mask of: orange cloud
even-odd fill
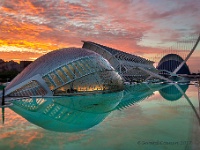
[[[43,55],[43,54],[31,52],[0,52],[1,59],[2,59],[6,61],[15,60],[13,61],[19,62],[21,60],[30,60],[32,61],[39,57]]]
[[[195,0],[191,0],[190,2],[182,2],[180,6],[178,0],[176,0],[168,5],[162,0],[156,3],[145,0],[122,1],[92,0],[94,1],[80,0],[75,2],[59,0],[55,1],[51,0],[47,1],[33,0],[21,0],[19,1],[11,0],[9,1],[4,1],[1,8],[0,15],[1,24],[0,25],[0,47],[10,46],[18,48],[26,49],[26,53],[24,50],[19,50],[17,54],[23,59],[21,52],[25,53],[27,59],[31,59],[53,50],[65,47],[81,47],[82,45],[81,40],[89,40],[127,52],[140,55],[148,58],[162,51],[161,48],[152,48],[156,45],[159,46],[166,42],[170,47],[169,42],[174,42],[185,36],[190,35],[199,31],[199,23],[196,21],[200,13],[199,9],[197,9],[200,3]],[[20,59],[18,56],[14,57],[14,55],[6,56],[6,53],[0,57],[7,59]],[[7,49],[8,54],[15,52],[11,49]]]

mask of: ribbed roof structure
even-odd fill
[[[11,96],[19,97],[24,96],[33,96],[46,95],[50,96],[55,95],[59,95],[78,94],[88,92],[86,93],[103,92],[108,92],[112,91],[123,90],[123,85],[122,80],[120,76],[114,69],[107,60],[100,55],[94,52],[87,49],[81,48],[65,48],[63,49],[55,50],[39,58],[32,63],[19,74],[6,88],[6,95]]]
[[[128,82],[139,81],[143,81],[149,77],[150,76],[147,72],[140,69],[138,68],[143,68],[144,70],[148,70],[152,72],[156,72],[157,71],[153,65],[154,62],[144,58],[115,49],[99,44],[93,42],[87,41],[83,41],[84,43],[82,47],[93,51],[99,54],[109,61],[109,62],[122,77],[123,77],[124,81]]]
[[[30,78],[35,75],[39,74],[43,75],[60,66],[74,60],[78,58],[91,56],[92,55],[97,55],[95,52],[80,48],[63,48],[65,49],[61,49],[53,51],[52,51],[42,56],[37,59],[23,70],[6,88],[7,89],[16,85]]]
[[[175,54],[170,54],[166,55],[162,58],[158,64],[157,69],[160,70],[165,70],[171,72],[172,72],[184,61],[183,58],[182,59],[179,55]],[[179,74],[190,74],[190,71],[188,66],[186,65],[188,64],[184,64],[181,69],[176,73]]]
[[[154,63],[154,62],[147,59],[143,58],[142,57],[127,53],[113,48],[108,47],[103,45],[88,41],[83,41],[86,43],[91,43],[100,47],[104,49],[110,53],[110,54],[114,55],[117,59],[122,60],[133,62],[138,63],[149,64]]]

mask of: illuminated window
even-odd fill
[[[76,77],[81,77],[81,74],[77,67],[77,66],[76,62],[74,62],[68,65],[71,65],[73,68],[74,72],[73,72]]]
[[[46,91],[36,82],[38,81],[32,81],[27,84],[16,90],[12,92],[9,96],[22,96],[20,97],[30,96],[45,95],[46,93]]]
[[[66,75],[67,74],[63,74],[65,73],[60,69],[56,70],[57,73],[60,77],[65,83],[69,81],[69,80]]]
[[[83,64],[81,60],[77,62],[81,69],[84,75],[85,74],[86,74],[90,72],[88,68]]]
[[[78,62],[79,61],[75,62],[74,61],[73,66],[75,66],[76,67],[80,75],[80,76],[85,74],[84,70],[81,68]]]
[[[50,72],[50,75],[55,84],[58,86],[62,85],[62,83],[58,77],[53,71],[51,74]]]
[[[55,84],[51,81],[47,75],[43,77],[43,78],[50,89],[51,90],[53,90],[55,88]]]
[[[63,66],[62,69],[68,76],[71,80],[75,77],[74,76],[71,72],[72,71],[68,71],[70,70],[65,66]]]

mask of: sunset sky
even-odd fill
[[[82,47],[82,40],[87,41],[91,41],[118,49],[150,59],[152,59],[158,54],[162,53],[163,49],[167,49],[176,43],[176,42],[191,36],[197,36],[200,32],[200,0],[0,0],[0,58],[6,61],[13,60],[17,61],[24,60],[34,60],[40,56],[49,52],[60,48],[75,47]],[[200,47],[199,45],[188,63],[192,72],[196,72],[200,69],[199,65],[200,53]]]

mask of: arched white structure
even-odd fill
[[[115,69],[124,79],[126,81],[132,82],[133,81],[139,81],[144,80],[150,76],[148,73],[140,69],[141,68],[143,68],[152,72],[156,72],[156,70],[154,66],[153,65],[154,62],[138,56],[133,55],[128,53],[122,52],[122,51],[107,47],[93,42],[87,41],[83,41],[84,43],[82,47],[93,51],[99,54],[109,61],[110,63]]]
[[[36,60],[21,72],[6,88],[6,96],[43,96],[64,95],[84,93],[103,92],[115,91],[123,89],[123,85],[122,80],[120,76],[109,63],[108,61],[98,54],[92,51],[86,49],[78,48],[66,48],[64,49],[56,50],[44,55]]]

